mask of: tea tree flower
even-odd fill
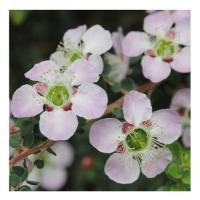
[[[29,156],[30,162],[31,160],[33,164],[36,159],[44,160],[44,168],[40,169],[39,169],[35,166],[34,166],[29,174],[27,179],[33,181],[39,182],[39,185],[36,186],[30,186],[33,190],[37,189],[40,186],[45,189],[48,190],[53,190],[53,191],[61,189],[61,187],[63,187],[66,182],[68,178],[68,174],[66,168],[70,166],[72,164],[74,157],[74,152],[72,146],[68,143],[61,141],[63,142],[58,142],[51,147],[52,149],[56,154],[56,156],[55,156],[51,154],[46,151],[38,154]]]
[[[87,28],[85,24],[76,28],[66,31],[63,37],[63,44],[58,47],[58,51],[57,51],[51,55],[50,59],[57,63],[59,66],[63,66],[66,68],[73,62],[80,59],[84,62],[88,61],[88,63],[99,74],[101,74],[103,70],[103,63],[102,59],[100,55],[104,53],[110,49],[112,45],[112,41],[110,33],[99,25],[97,25],[93,26],[86,31]]]
[[[13,96],[11,104],[11,112],[15,117],[19,118],[36,116],[42,112],[44,106],[45,110],[40,116],[39,126],[41,133],[51,140],[67,140],[73,135],[77,128],[78,124],[77,115],[86,119],[92,119],[100,117],[104,112],[107,106],[107,94],[102,88],[94,84],[98,77],[94,70],[80,59],[69,66],[68,69],[63,72],[61,68],[52,61],[44,61],[37,64],[24,75],[33,81],[39,81],[32,86],[27,84],[22,86],[16,90]]]
[[[129,66],[129,58],[123,54],[122,49],[123,34],[121,29],[118,30],[120,31],[112,33],[112,37],[113,47],[115,54],[110,53],[106,53],[105,56],[105,61],[110,65],[108,66],[112,68],[111,69],[108,75],[109,78],[114,82],[119,82],[123,80],[126,76],[128,72]]]
[[[126,56],[138,56],[144,53],[144,55],[141,62],[143,74],[146,78],[151,80],[153,82],[159,82],[167,78],[171,72],[171,68],[178,72],[183,73],[190,72],[190,18],[186,18],[176,23],[174,27],[172,27],[173,23],[173,19],[171,14],[166,11],[161,11],[147,16],[144,20],[144,24],[143,26],[146,33],[143,32],[133,31],[127,34],[123,41],[123,51]]]
[[[112,180],[118,183],[125,184],[131,183],[137,180],[141,171],[146,177],[151,178],[163,172],[172,159],[172,156],[170,152],[165,146],[165,144],[169,144],[178,139],[181,134],[181,120],[179,115],[175,111],[168,109],[159,110],[152,113],[152,109],[150,101],[145,94],[134,91],[132,91],[125,96],[123,104],[123,111],[126,122],[121,122],[117,119],[111,118],[103,119],[96,122],[92,125],[89,136],[90,143],[99,151],[105,153],[113,153],[106,162],[105,167],[105,174]]]
[[[170,107],[175,110],[179,113],[182,119],[182,139],[183,143],[186,147],[190,147],[190,89],[188,88],[185,88],[178,90],[173,97],[171,103]]]

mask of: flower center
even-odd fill
[[[128,146],[129,150],[134,151],[139,151],[145,149],[147,146],[149,137],[148,136],[148,135],[143,129],[139,128],[134,130],[132,131],[134,132],[132,132],[126,136],[126,137],[125,141],[127,146]]]
[[[69,96],[69,92],[68,89],[64,86],[54,86],[50,88],[48,94],[47,93],[47,98],[50,102],[56,106],[60,106],[64,104],[64,103],[68,101],[70,94]]]
[[[82,57],[81,53],[73,53],[69,55],[69,59],[70,63],[72,63],[77,60],[81,58]]]
[[[155,46],[154,47],[157,55],[163,57],[167,57],[172,56],[175,52],[177,48],[176,44],[173,41],[162,39],[160,40],[159,40],[155,42]]]

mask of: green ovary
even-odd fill
[[[156,42],[154,48],[155,46],[156,54],[159,56],[164,57],[171,56],[175,53],[176,49],[176,46],[174,42],[167,40],[161,39],[163,40],[159,40]]]
[[[47,99],[53,104],[56,106],[60,106],[64,104],[64,103],[68,101],[69,97],[69,93],[68,89],[64,86],[55,86],[51,87],[47,95]]]
[[[128,135],[127,136],[125,140],[127,145],[129,148],[129,150],[134,151],[138,151],[142,150],[147,147],[148,141],[149,138],[147,133],[142,129],[138,128],[139,129],[136,129]]]
[[[79,53],[73,53],[69,55],[69,59],[70,63],[72,63],[77,60],[81,58],[83,56]]]

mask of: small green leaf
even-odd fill
[[[56,156],[56,153],[49,147],[48,149],[47,147],[47,152],[55,156]]]
[[[126,78],[128,79],[124,79],[122,82],[122,88],[128,91],[134,89],[135,85],[134,81],[130,78]]]
[[[22,141],[21,136],[17,134],[15,134],[11,136],[9,141],[9,145],[14,148],[16,148],[20,146]]]
[[[23,145],[26,147],[31,147],[33,145],[34,141],[34,135],[32,134],[31,134],[24,136],[23,140],[24,138]]]
[[[24,168],[19,166],[16,166],[12,168],[11,171],[11,175],[15,175],[19,177],[21,183],[22,181],[23,183],[24,179],[25,181],[28,175],[28,173],[27,169]]]
[[[19,191],[31,191],[31,188],[29,186],[25,185],[21,186],[18,190]]]
[[[177,160],[181,160],[182,156],[182,148],[179,142],[177,141],[173,143],[166,146],[170,149],[170,150],[173,156],[173,159],[177,161]]]
[[[123,113],[121,108],[117,108],[117,107],[113,109],[112,112],[112,113],[115,117],[121,119],[119,118],[123,118]]]
[[[37,185],[41,182],[27,180],[26,182],[31,185]]]
[[[41,160],[39,159],[34,161],[34,166],[35,164],[37,168],[40,169],[44,168],[44,160]]]
[[[181,179],[182,179],[182,182],[187,185],[191,184],[190,183],[190,171],[184,171]]]
[[[9,186],[11,187],[15,187],[20,183],[20,179],[17,175],[13,174],[14,175],[10,175],[9,178]]]
[[[181,178],[182,175],[180,171],[179,170],[178,166],[174,163],[170,164],[167,170],[167,173],[174,178],[178,179]]]
[[[33,133],[33,130],[36,123],[36,122],[32,120],[34,119],[25,118],[23,119],[18,119],[16,122],[16,126],[20,128],[21,134],[22,136],[26,136]]]
[[[116,93],[120,92],[121,88],[121,83],[114,83],[113,87],[112,85],[111,88],[114,93]]]

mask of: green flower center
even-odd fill
[[[127,136],[125,140],[126,143],[129,148],[129,150],[134,151],[139,151],[145,149],[147,147],[148,141],[149,138],[147,133],[142,129],[138,128],[139,129],[135,129],[134,131],[127,135]]]
[[[77,60],[81,58],[82,56],[82,54],[80,53],[73,53],[69,55],[69,59],[70,63],[72,63]]]
[[[155,42],[155,46],[154,47],[156,51],[156,53],[158,56],[165,57],[172,56],[175,52],[177,48],[176,44],[173,41],[161,39],[162,40],[157,40],[159,41]]]
[[[48,94],[47,93],[47,98],[50,102],[56,106],[60,106],[64,104],[64,103],[68,101],[70,95],[68,89],[64,86],[54,86],[50,88]]]

